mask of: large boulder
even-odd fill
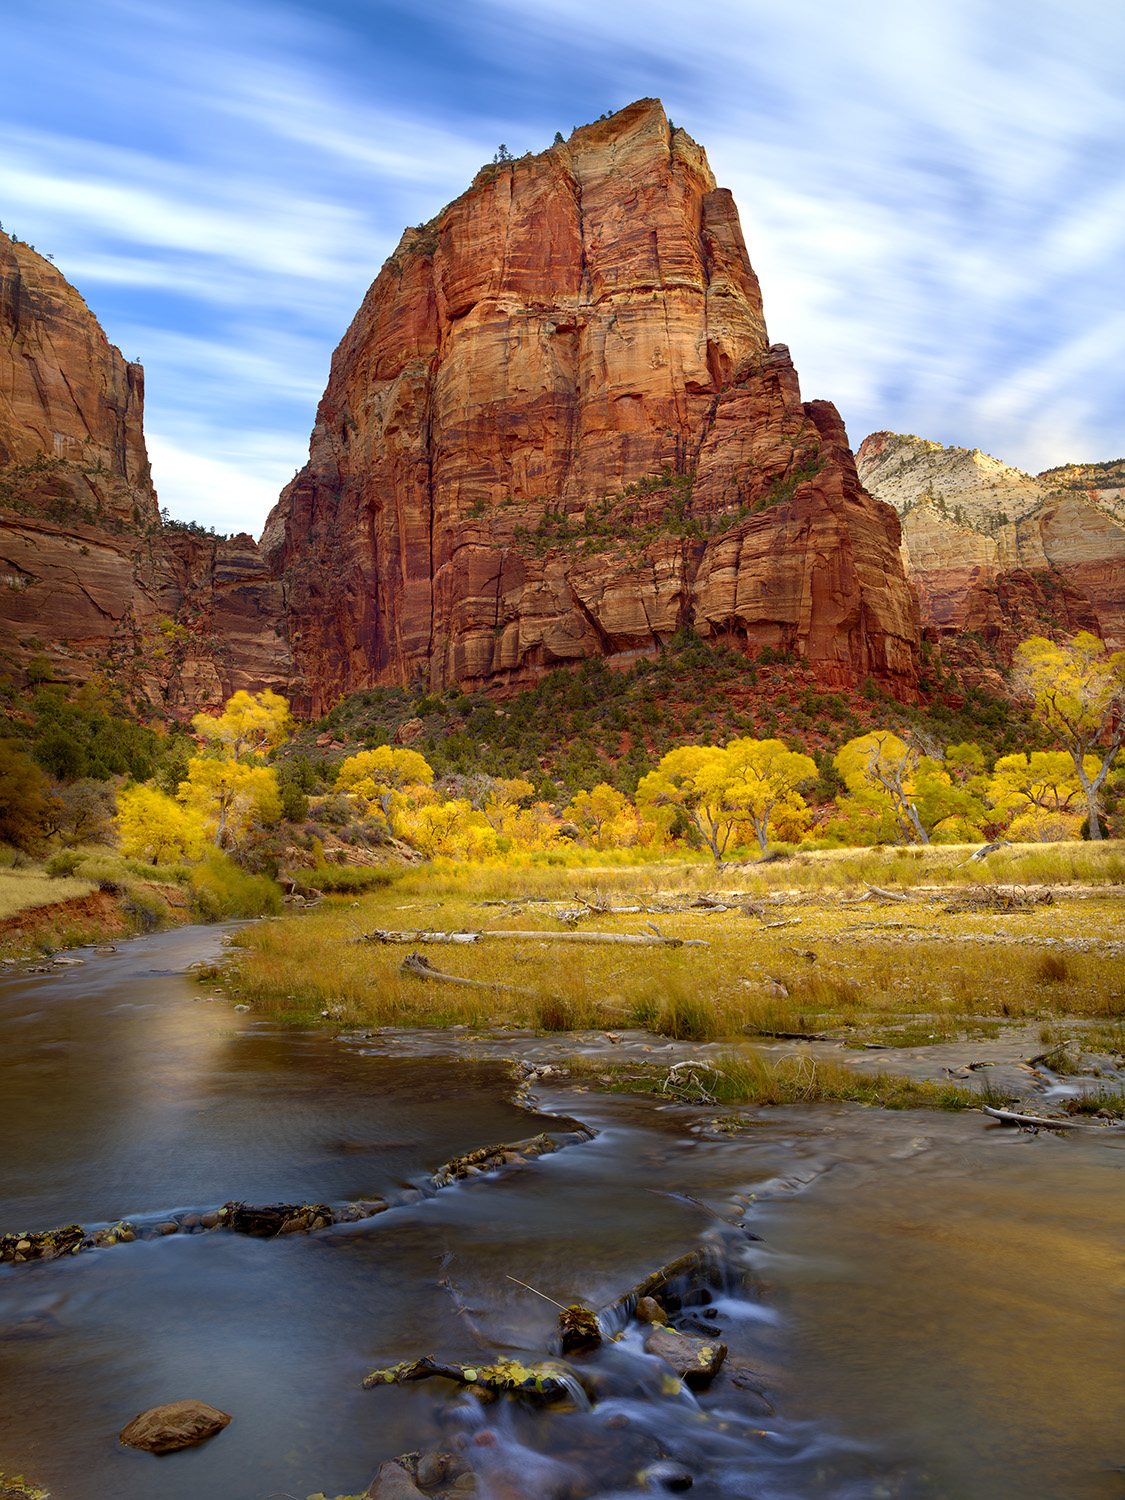
[[[229,1424],[232,1416],[197,1400],[188,1399],[164,1404],[139,1414],[120,1432],[120,1440],[123,1444],[155,1453],[169,1452],[194,1445],[211,1437]]]

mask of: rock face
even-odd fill
[[[870,673],[906,694],[917,679],[918,613],[901,569],[897,515],[861,488],[840,419],[828,403],[803,403],[787,349],[768,344],[759,292],[730,193],[716,186],[701,147],[669,123],[658,101],[644,99],[537,155],[484,167],[469,190],[428,224],[408,231],[376,280],[337,352],[312,437],[309,464],[281,495],[261,544],[285,584],[291,644],[314,710],[348,689],[421,680],[433,687],[518,681],[557,663],[650,650],[684,626],[806,654],[825,682],[846,683]]]
[[[185,714],[220,701],[238,688],[287,687],[291,676],[283,593],[250,537],[219,538],[162,523],[151,480],[143,432],[143,370],[122,360],[79,295],[48,261],[0,233],[0,577],[0,666],[63,682],[83,681],[101,669],[154,705]]]
[[[919,438],[883,432],[866,437],[857,455],[859,475],[872,493],[892,504],[902,519],[904,564],[919,597],[923,626],[945,635],[962,630],[975,631],[1007,655],[1026,633],[1072,633],[1076,629],[1093,629],[1117,649],[1125,644],[1125,463],[1069,466],[1031,477],[975,450],[948,448]]]

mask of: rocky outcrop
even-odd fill
[[[227,539],[163,523],[152,486],[143,431],[143,370],[122,360],[77,292],[47,260],[0,233],[0,580],[0,665],[17,676],[73,683],[107,670],[140,700],[181,715],[218,703],[239,687],[287,690],[291,679],[282,585],[271,575],[252,538],[245,535]]]
[[[1116,648],[1125,645],[1125,461],[1098,465],[1071,465],[1032,477],[976,450],[949,448],[919,438],[883,432],[866,437],[857,455],[859,475],[871,492],[893,505],[902,519],[903,561],[919,599],[923,625],[941,635],[968,629],[980,634],[1008,654],[1031,627],[1054,634],[1090,627]]]
[[[846,683],[872,673],[903,694],[916,682],[917,615],[900,566],[898,517],[861,488],[840,419],[826,403],[803,404],[787,350],[768,343],[758,289],[730,194],[716,186],[701,147],[669,124],[658,101],[643,100],[540,154],[484,167],[467,192],[428,224],[408,231],[373,285],[335,356],[304,469],[282,494],[261,543],[285,584],[292,646],[315,711],[341,692],[385,682],[504,684],[581,657],[649,651],[683,627],[802,652],[825,682]]]

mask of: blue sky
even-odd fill
[[[856,447],[867,431],[885,427],[984,450],[1028,470],[1125,454],[1125,89],[1125,11],[1104,1],[864,0],[711,0],[705,8],[658,0],[328,0],[284,3],[57,0],[5,20],[9,57],[0,109],[0,216],[6,229],[54,256],[125,355],[146,365],[148,438],[160,500],[178,517],[257,534],[280,488],[301,464],[333,349],[404,226],[429,219],[504,142],[517,155],[635,98],[654,94],[706,149],[718,181],[735,192],[773,339],[790,344],[806,396],[834,399]]]

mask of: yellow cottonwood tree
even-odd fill
[[[964,820],[956,826],[956,832],[978,837],[986,809],[966,787],[956,786],[943,764],[888,730],[877,730],[850,740],[837,753],[833,761],[851,796],[840,803],[840,813],[855,820],[868,816],[880,838],[892,837],[898,843],[916,842],[929,845],[934,828],[950,819]]]
[[[643,809],[678,807],[710,849],[717,865],[721,862],[735,827],[745,817],[740,808],[729,805],[725,799],[720,770],[725,752],[717,747],[696,745],[678,747],[664,755],[656,768],[640,780],[636,794],[637,806]]]
[[[578,791],[564,813],[564,818],[575,824],[598,849],[613,847],[621,835],[628,837],[624,824],[629,805],[627,797],[604,781],[594,787],[592,791]]]
[[[763,853],[768,850],[768,833],[771,820],[784,821],[787,831],[797,831],[806,824],[810,815],[804,799],[797,790],[800,784],[817,776],[817,765],[809,755],[792,751],[779,739],[756,740],[748,737],[731,741],[725,749],[725,762],[720,773],[725,779],[727,800],[742,809],[745,817],[752,825]]]
[[[500,845],[499,837],[482,812],[473,809],[468,799],[454,799],[440,802],[434,801],[404,810],[400,816],[402,830],[418,850],[427,856],[471,860],[487,859],[498,852]]]
[[[259,826],[274,824],[282,817],[281,795],[274,769],[262,764],[253,765],[235,759],[202,756],[189,759],[187,780],[179,784],[178,795],[185,808],[203,820],[215,844],[221,849],[239,848]]]
[[[1125,651],[1110,652],[1103,642],[1088,632],[1082,632],[1061,645],[1042,637],[1030,637],[1016,651],[1011,683],[1033,706],[1036,715],[1069,755],[1086,800],[1090,839],[1102,839],[1097,798],[1125,737]],[[1087,757],[1097,758],[1097,770],[1091,776],[1086,769]]]
[[[1065,751],[1035,751],[1030,754],[1016,753],[998,759],[988,783],[988,796],[995,808],[1020,814],[1032,807],[1055,812],[1070,812],[1085,800],[1085,794],[1071,758]],[[1084,761],[1087,777],[1091,782],[1101,767],[1098,756],[1087,755]]]
[[[236,692],[227,702],[221,715],[199,714],[192,721],[195,732],[223,756],[238,759],[246,755],[260,756],[288,740],[292,722],[287,699],[267,689],[254,696],[243,690]]]
[[[122,853],[128,857],[148,859],[155,865],[179,858],[194,860],[202,857],[207,841],[207,828],[203,817],[153,786],[137,785],[119,791],[117,822]]]
[[[291,723],[287,700],[267,689],[254,696],[242,690],[231,696],[220,716],[197,715],[192,726],[208,747],[205,753],[189,758],[187,779],[179,785],[177,796],[185,808],[202,818],[219,849],[236,849],[248,841],[257,828],[277,822],[282,814],[281,796],[275,771],[263,763],[264,754],[287,739]]]
[[[487,785],[483,792],[480,806],[490,824],[498,834],[508,834],[508,823],[519,817],[520,803],[533,795],[535,788],[531,782],[522,778],[487,778]]]
[[[433,782],[434,772],[421,754],[407,748],[380,746],[374,749],[362,751],[342,762],[336,780],[337,789],[354,793],[368,803],[378,803],[390,832],[395,833],[394,818],[411,801],[419,801],[419,794],[427,793]]]

